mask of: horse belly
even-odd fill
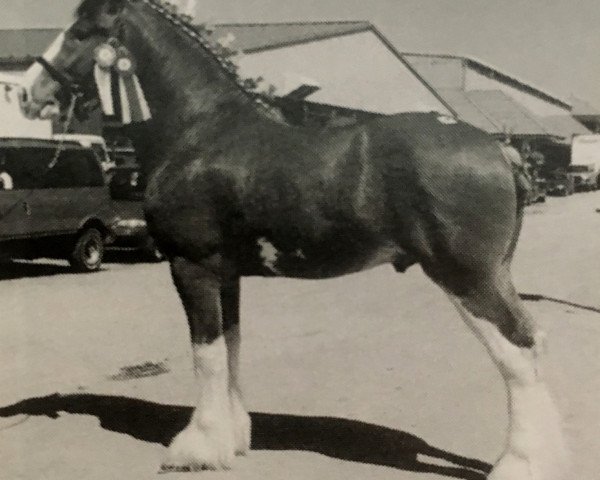
[[[335,237],[328,241],[291,248],[277,248],[277,242],[261,236],[257,241],[259,270],[254,269],[253,275],[276,276],[313,279],[337,277],[365,270],[388,263],[394,263],[407,255],[399,246],[387,242],[379,245],[365,244],[361,246],[353,243],[345,244]]]

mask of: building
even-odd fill
[[[572,136],[590,132],[571,115],[572,105],[540,88],[472,58],[447,55],[404,53],[397,50],[376,27],[367,22],[306,22],[300,23],[243,24],[221,24],[214,27],[213,38],[230,49],[241,52],[236,61],[241,76],[252,78],[262,77],[265,90],[272,85],[279,104],[289,121],[300,123],[308,119],[326,121],[338,117],[356,117],[412,111],[433,111],[455,116],[500,138],[511,137],[518,146],[529,144],[540,145],[569,144]],[[25,70],[59,32],[55,30],[23,30],[19,31],[0,31],[0,68],[17,73]]]
[[[572,105],[567,101],[547,92],[540,88],[497,69],[476,59],[451,55],[411,54],[407,53],[403,55],[411,64],[444,99],[451,104],[461,118],[491,133],[521,136],[548,137],[565,140],[570,140],[573,135],[588,133],[587,129],[571,115]]]
[[[573,108],[572,113],[573,116],[590,130],[595,133],[600,133],[600,108],[598,108],[585,101],[573,96],[571,96],[569,100]]]
[[[52,131],[52,126],[50,121],[36,120],[29,120],[22,114],[19,98],[19,90],[20,86],[17,78],[12,75],[0,73],[0,137],[7,136],[17,137],[50,138]]]

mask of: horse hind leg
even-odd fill
[[[488,480],[557,480],[564,479],[567,462],[566,448],[562,437],[560,416],[546,386],[539,367],[540,356],[546,348],[543,336],[524,307],[512,283],[508,269],[499,274],[491,275],[479,280],[476,285],[465,294],[459,295],[446,291],[464,320],[482,342],[500,371],[506,386],[508,399],[509,427],[505,449],[489,476]]]
[[[171,268],[173,280],[182,301],[189,322],[193,351],[194,369],[198,389],[196,407],[188,426],[175,437],[168,449],[167,458],[162,467],[162,471],[188,471],[229,469],[233,461],[235,450],[235,431],[229,392],[229,379],[227,349],[223,328],[221,301],[221,282],[219,276],[213,272],[218,268],[219,258],[216,256],[203,263],[194,263],[180,257],[172,259]]]

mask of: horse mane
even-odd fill
[[[267,101],[267,95],[254,91],[262,79],[242,78],[238,72],[238,66],[230,59],[236,52],[210,39],[212,31],[204,25],[194,25],[190,16],[178,13],[176,6],[160,0],[134,0],[141,1],[154,10],[201,48],[211,57],[215,60],[227,77],[237,85],[241,92],[251,99],[253,103],[269,116],[273,116],[275,107]],[[91,1],[84,0],[84,3]]]
[[[96,17],[105,3],[97,0],[82,0],[75,13],[76,18],[92,19]],[[109,11],[114,10],[116,11],[125,4],[125,0],[109,0],[106,2],[109,6]]]

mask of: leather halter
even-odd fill
[[[35,58],[35,61],[41,65],[46,71],[52,79],[59,83],[63,88],[69,91],[72,95],[76,95],[78,96],[82,94],[82,86],[70,78],[67,74],[61,72],[48,62],[45,58],[40,56]]]

